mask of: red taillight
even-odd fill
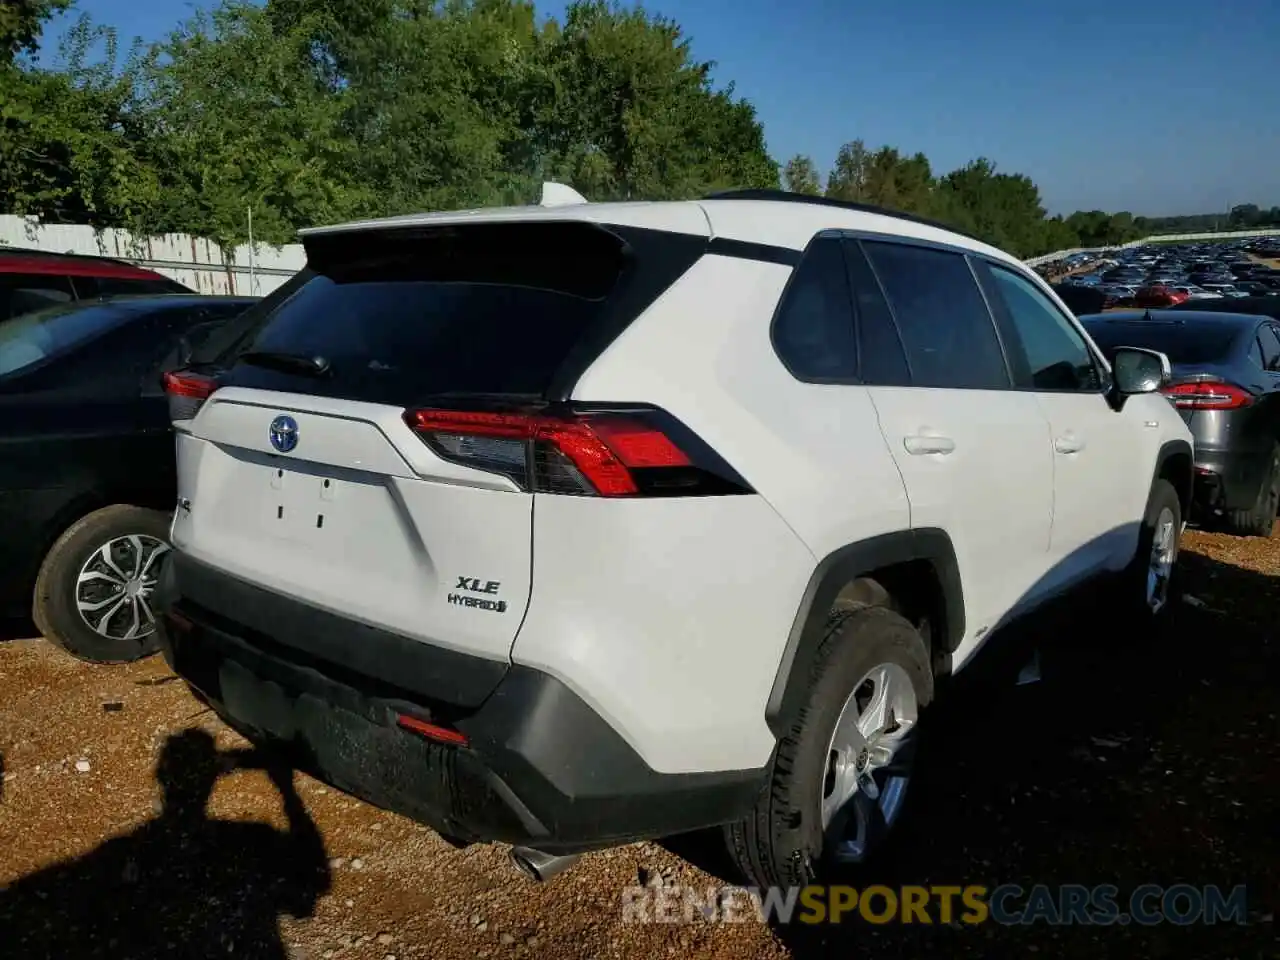
[[[642,493],[633,471],[660,468],[691,468],[691,459],[662,429],[646,421],[642,415],[593,413],[553,416],[544,414],[490,413],[427,409],[406,412],[405,420],[440,454],[451,460],[508,476],[525,489],[540,492],[591,494],[609,497],[633,496]]]
[[[166,372],[163,376],[164,390],[169,399],[170,420],[184,420],[193,418],[204,402],[218,387],[217,382],[211,378],[203,375],[180,371],[178,372]]]
[[[1240,387],[1220,380],[1206,379],[1177,384],[1166,387],[1163,391],[1177,408],[1208,410],[1228,410],[1250,406],[1254,401],[1253,395]]]
[[[397,718],[397,723],[401,728],[418,734],[428,739],[447,744],[459,746],[467,746],[469,742],[465,734],[453,729],[434,724],[406,714],[399,714]]]
[[[591,424],[594,431],[617,455],[627,467],[637,468],[690,466],[690,459],[662,431],[638,422],[621,418],[599,418]]]

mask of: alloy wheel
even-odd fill
[[[883,663],[870,670],[855,686],[840,712],[829,744],[820,792],[821,818],[827,851],[834,860],[856,864],[865,861],[883,841],[901,813],[914,759],[914,735],[920,709],[915,690],[907,671],[896,663]]]
[[[129,535],[110,540],[93,553],[82,567],[76,581],[75,596],[77,608],[84,623],[97,634],[110,639],[123,640],[142,639],[153,633],[156,627],[152,599],[157,584],[161,561],[171,548],[167,543],[146,535]]]

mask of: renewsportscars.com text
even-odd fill
[[[814,886],[785,888],[636,886],[622,890],[623,922],[652,923],[745,922],[819,924],[848,922],[917,924],[1086,925],[1187,925],[1248,922],[1246,887],[1142,885],[1125,894],[1116,885],[1036,885],[1029,888],[1008,884],[992,887],[977,885],[888,887]]]

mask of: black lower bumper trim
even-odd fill
[[[426,699],[475,708],[498,686],[510,663],[460,653],[333,614],[329,612],[218,571],[175,551],[166,567],[184,602],[209,613],[211,618],[233,624],[236,633],[261,641],[264,646],[279,646],[287,656],[314,659],[374,682]]]
[[[558,678],[518,665],[509,665],[490,695],[473,707],[463,701],[475,695],[475,688],[446,700],[417,694],[402,674],[395,682],[362,673],[345,648],[362,644],[361,662],[378,663],[385,650],[394,650],[401,668],[417,677],[441,677],[463,655],[385,633],[314,608],[299,616],[299,604],[176,554],[163,573],[160,592],[162,649],[171,666],[231,725],[251,739],[286,751],[297,766],[353,795],[416,819],[457,840],[521,842],[552,853],[568,853],[679,833],[727,822],[746,814],[766,785],[768,768],[701,774],[667,774],[654,771],[604,719]],[[395,717],[404,711],[446,718],[470,741],[466,747],[437,744],[400,728]],[[226,597],[243,597],[252,589],[254,608],[209,606]],[[261,625],[272,624],[277,632],[264,636]]]

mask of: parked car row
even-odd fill
[[[1167,307],[1186,302],[1265,296],[1280,296],[1280,270],[1249,255],[1268,248],[1269,239],[1150,245],[1116,251],[1113,255],[1095,260],[1096,268],[1086,273],[1078,273],[1062,281],[1064,285],[1094,289],[1105,295],[1104,307]]]

